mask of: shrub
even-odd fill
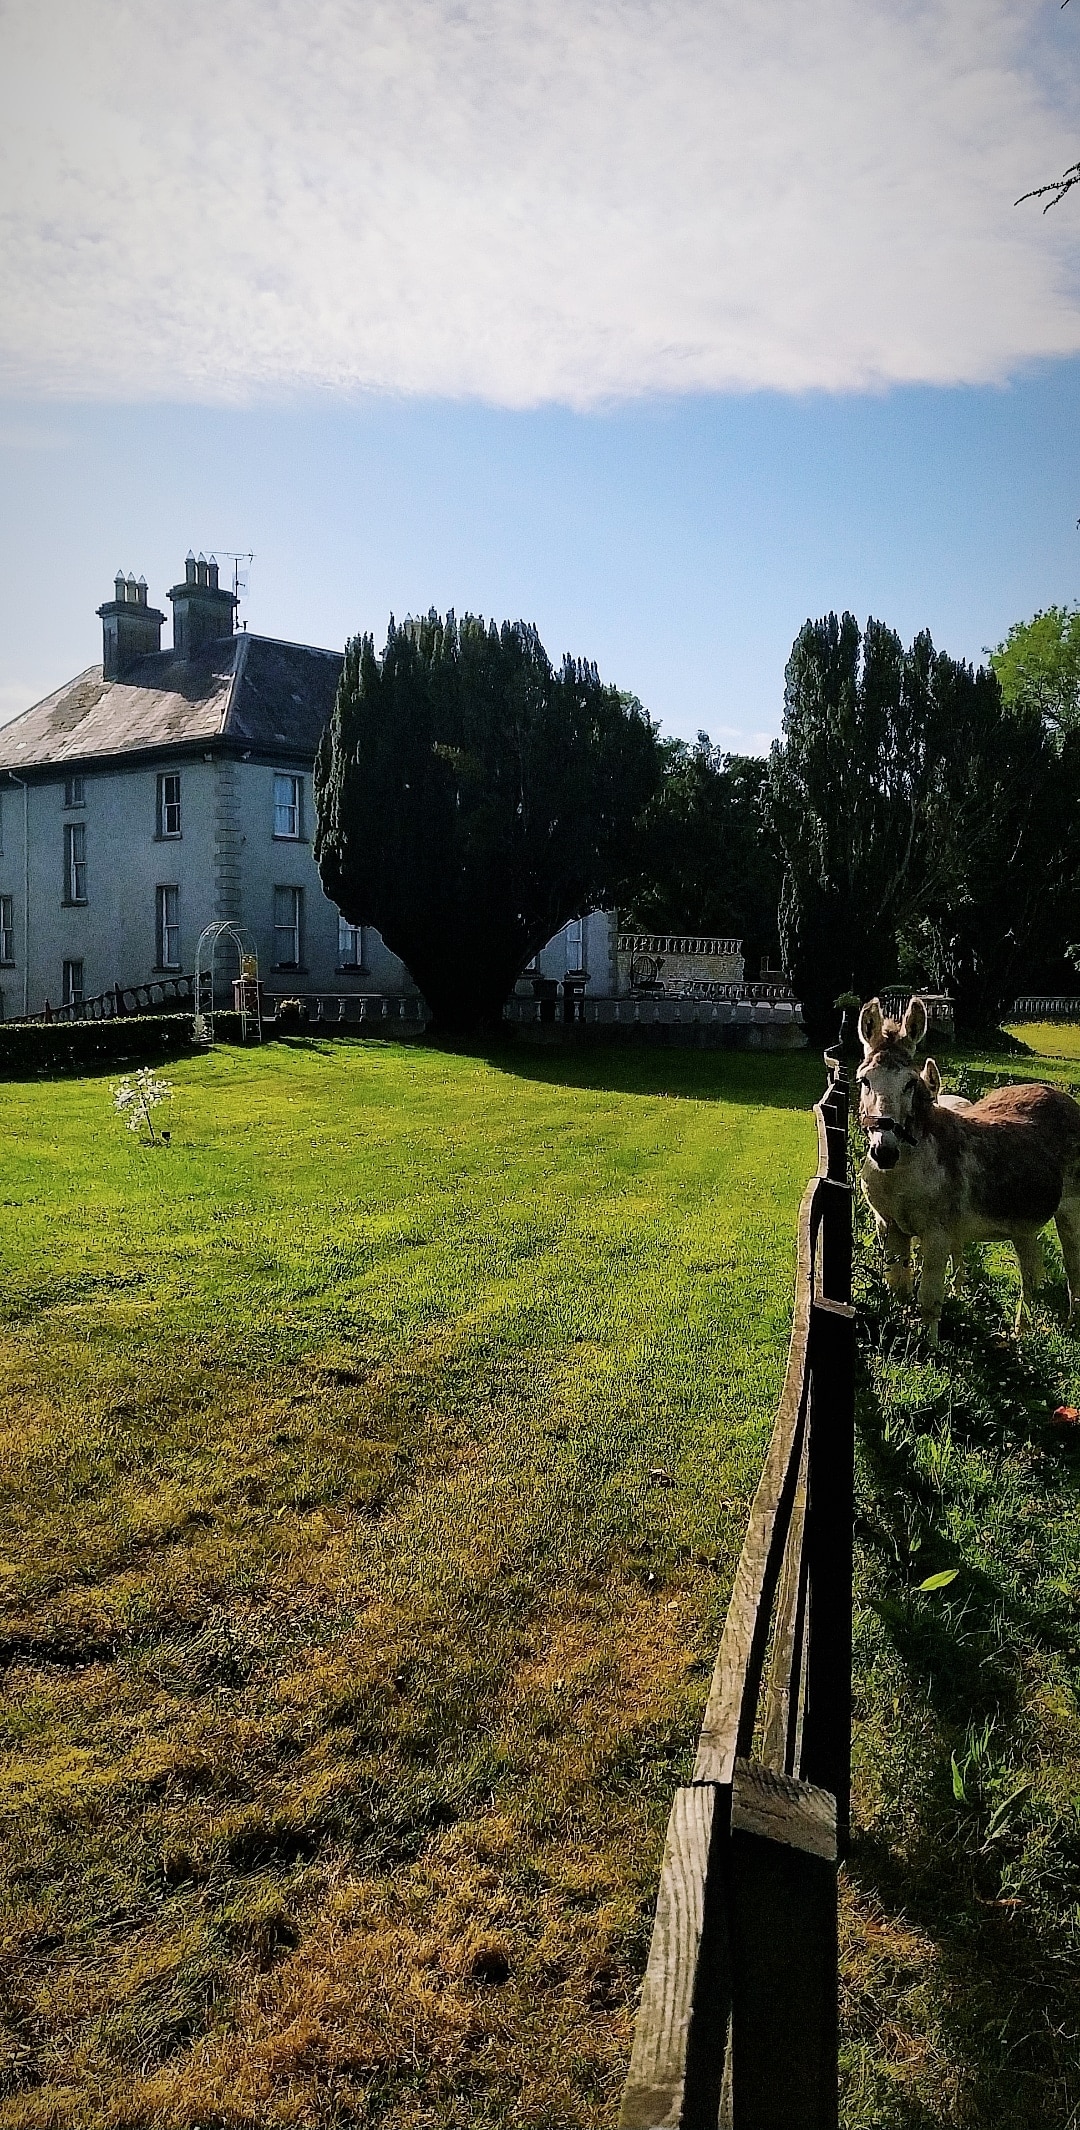
[[[0,1078],[21,1079],[53,1072],[91,1072],[102,1066],[135,1061],[155,1062],[193,1050],[192,1017],[188,1014],[123,1017],[99,1021],[0,1024]],[[215,1014],[215,1039],[222,1042],[239,1039],[239,1016],[231,1012]]]

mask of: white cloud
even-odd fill
[[[1080,96],[1063,96],[1061,78],[1076,82],[1080,27],[1043,0],[606,0],[234,0],[188,10],[139,0],[2,0],[0,7],[0,385],[19,394],[229,400],[313,388],[479,396],[509,406],[730,388],[837,389],[1003,379],[1026,361],[1080,351],[1075,209],[1014,208],[1016,194],[1074,159],[1080,145]]]

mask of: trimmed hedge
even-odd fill
[[[16,1079],[63,1071],[88,1072],[104,1065],[154,1062],[195,1050],[190,1012],[158,1015],[135,1015],[99,1021],[0,1024],[0,1077]],[[239,1016],[229,1011],[215,1014],[215,1041],[236,1041],[240,1032]]]

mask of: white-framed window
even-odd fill
[[[301,936],[303,901],[303,889],[291,886],[279,886],[274,888],[274,966],[283,969],[298,969],[301,964]]]
[[[84,821],[64,824],[64,900],[69,903],[85,903],[87,898],[86,829]]]
[[[180,967],[180,937],[179,886],[163,884],[156,889],[156,928],[157,966],[161,969],[176,969]]]
[[[62,967],[62,999],[65,1006],[81,1003],[84,998],[84,962],[80,959],[64,959]]]
[[[567,973],[584,971],[585,938],[585,925],[583,917],[568,923],[565,929],[565,967]]]
[[[362,967],[363,959],[363,927],[350,924],[343,917],[339,917],[338,964],[342,969]]]
[[[14,897],[10,894],[0,894],[0,964],[13,964],[15,959],[14,946]]]
[[[67,809],[85,806],[85,780],[82,774],[66,777],[64,804]]]
[[[158,802],[157,807],[157,834],[160,839],[178,839],[181,835],[181,781],[179,773],[160,774],[157,779]]]
[[[274,773],[274,835],[275,839],[299,840],[301,836],[302,816],[302,789],[303,779],[297,775]]]

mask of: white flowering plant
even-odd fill
[[[125,1119],[128,1129],[134,1133],[149,1132],[149,1143],[169,1145],[171,1135],[167,1130],[156,1131],[152,1112],[162,1103],[172,1098],[173,1090],[171,1084],[159,1077],[153,1068],[146,1067],[122,1079],[113,1090],[115,1111]]]

